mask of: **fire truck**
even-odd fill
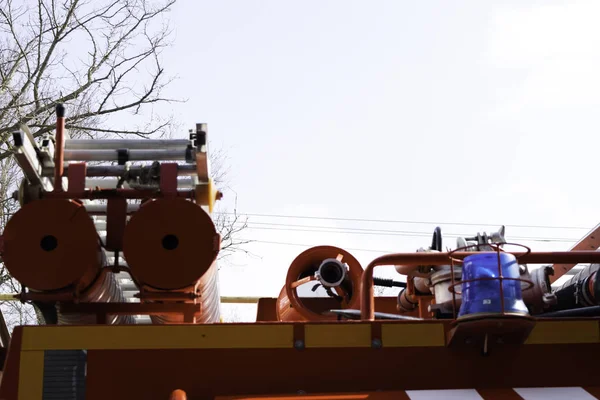
[[[349,251],[325,244],[305,250],[291,261],[278,298],[258,298],[255,323],[225,323],[221,320],[217,260],[222,242],[211,215],[221,195],[211,180],[206,124],[197,124],[186,139],[72,139],[65,128],[65,107],[56,105],[56,131],[36,139],[25,125],[13,133],[14,156],[25,177],[14,196],[21,206],[3,228],[0,252],[6,269],[22,286],[22,291],[3,298],[33,305],[40,319],[38,326],[16,326],[11,334],[0,319],[1,356],[3,360],[0,400],[87,399],[218,400],[285,399],[310,400],[455,399],[600,399],[600,336],[599,225],[568,251],[542,252],[505,240],[505,229],[459,238],[453,251],[443,249],[441,228],[433,231],[431,244],[414,252],[386,254],[363,266]],[[395,266],[398,278],[386,279],[376,276],[379,266]],[[376,286],[398,287],[399,296],[375,296]],[[318,290],[322,296],[305,296]]]

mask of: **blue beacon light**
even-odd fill
[[[514,255],[506,253],[498,253],[494,252],[471,255],[465,258],[462,269],[462,302],[459,313],[458,318],[463,318],[499,314],[503,312],[500,296],[500,279],[488,279],[469,282],[464,281],[482,278],[499,278],[498,258],[499,259],[503,278],[520,278],[519,265]],[[509,279],[502,280],[504,301],[504,313],[514,315],[529,315],[528,310],[522,298],[521,281]]]

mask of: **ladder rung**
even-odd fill
[[[140,139],[136,140],[128,139],[114,139],[104,140],[82,139],[71,139],[65,141],[65,150],[115,150],[119,149],[142,150],[163,150],[184,149],[191,144],[191,140],[181,139],[174,139],[170,140],[164,139]]]

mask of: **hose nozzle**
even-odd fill
[[[322,261],[322,262],[315,274],[315,276],[324,287],[334,287],[339,286],[343,282],[347,275],[347,269],[346,265],[339,260],[334,258],[330,258]]]

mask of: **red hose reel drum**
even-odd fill
[[[196,324],[218,322],[220,318],[220,300],[216,259],[220,249],[220,237],[210,216],[199,205],[183,199],[171,198],[148,201],[131,218],[125,230],[123,241],[123,252],[132,274],[140,285],[143,292],[150,296],[165,296],[164,300],[153,300],[149,298],[143,302],[181,302],[182,300],[169,300],[168,295],[182,295],[186,303],[201,304],[201,310],[194,314]],[[171,323],[184,323],[183,315],[171,313],[151,316],[152,320],[156,324]]]
[[[81,204],[68,200],[45,199],[33,201],[21,207],[7,223],[3,234],[4,246],[2,257],[10,274],[23,285],[37,291],[53,291],[76,287],[83,290],[90,285],[99,274],[104,263],[98,235],[92,219]]]
[[[195,285],[215,262],[220,249],[220,237],[211,218],[199,205],[183,199],[172,198],[150,201],[144,204],[140,208],[131,218],[125,230],[123,241],[124,257],[137,281],[152,288],[162,290],[175,290],[187,288]]]

